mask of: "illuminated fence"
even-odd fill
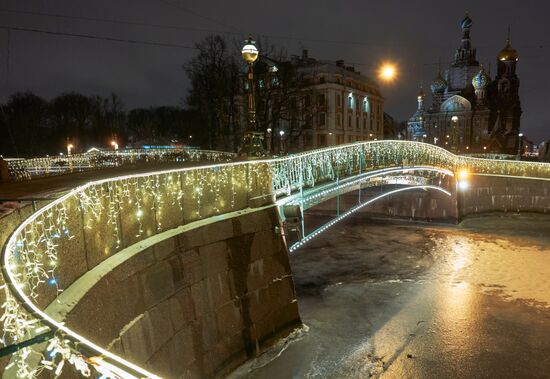
[[[44,157],[25,159],[11,159],[7,160],[9,174],[12,180],[27,180],[32,178],[56,175],[102,168],[115,167],[131,164],[162,162],[198,162],[202,161],[219,162],[225,162],[235,158],[235,153],[185,148],[152,148],[148,149],[126,149],[115,151],[93,149],[86,153],[62,156]]]
[[[198,220],[239,210],[271,204],[275,197],[287,196],[304,188],[341,179],[384,167],[433,166],[452,171],[466,167],[473,172],[550,178],[550,165],[524,162],[508,162],[459,157],[433,145],[404,141],[373,141],[317,150],[277,159],[237,162],[132,175],[92,182],[75,189],[36,212],[16,229],[4,247],[2,258],[5,296],[1,321],[3,325],[2,344],[11,345],[50,330],[55,332],[55,336],[48,344],[46,358],[28,346],[15,353],[10,364],[19,377],[31,378],[38,376],[42,370],[60,371],[64,364],[72,364],[84,376],[94,371],[100,374],[110,374],[115,369],[136,377],[153,375],[96,345],[46,314],[44,310],[60,293],[85,273],[122,249],[160,232]],[[224,159],[229,156],[220,154],[210,157]]]

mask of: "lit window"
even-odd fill
[[[367,97],[366,96],[363,100],[363,111],[365,112],[369,112],[369,102]]]

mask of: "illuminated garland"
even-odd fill
[[[51,156],[36,158],[7,160],[9,173],[13,180],[27,180],[37,177],[50,176],[74,172],[78,172],[100,168],[117,167],[130,164],[161,162],[226,162],[236,158],[235,153],[185,148],[174,148],[158,149],[152,148],[148,149],[100,150],[95,149],[83,154],[74,154],[63,156]]]
[[[32,348],[25,348],[16,353],[13,360],[20,377],[31,378],[37,376],[41,370],[61,371],[65,364],[70,363],[83,373],[90,369],[107,376],[117,370],[141,372],[139,368],[106,351],[53,320],[40,310],[56,298],[59,292],[71,285],[70,279],[60,268],[67,258],[62,255],[71,252],[70,243],[82,242],[87,230],[108,231],[95,241],[103,259],[134,243],[159,232],[193,221],[258,205],[257,198],[264,204],[274,196],[279,198],[325,183],[337,182],[382,168],[417,166],[429,166],[453,172],[465,167],[472,172],[550,178],[550,164],[488,160],[456,156],[434,145],[408,141],[372,141],[321,149],[277,159],[237,162],[132,175],[93,182],[77,188],[41,209],[19,226],[7,242],[3,264],[7,272],[6,281],[11,286],[3,286],[6,296],[0,321],[3,325],[2,344],[7,345],[30,338],[53,325],[57,335],[48,350],[58,352],[47,356],[35,365],[36,354]],[[110,358],[110,363],[96,357],[89,358],[79,353],[78,346]],[[76,220],[81,220],[83,230],[71,230],[69,226]],[[207,154],[210,159],[224,159],[229,156],[212,152]],[[22,305],[32,309],[39,319],[32,318]],[[154,153],[145,158],[156,160]]]

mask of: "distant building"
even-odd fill
[[[350,66],[346,66],[342,60],[334,62],[317,60],[309,57],[306,49],[301,56],[293,56],[289,63],[293,65],[304,82],[300,90],[299,99],[293,99],[294,110],[300,117],[281,115],[262,131],[269,133],[267,140],[273,153],[284,152],[294,152],[359,141],[382,139],[384,135],[384,101],[377,83],[354,69]],[[246,103],[240,113],[241,131],[246,127]]]
[[[421,88],[417,97],[417,110],[407,123],[407,139],[436,144],[458,153],[479,153],[487,152],[516,154],[519,146],[519,137],[521,110],[519,95],[519,79],[516,73],[516,67],[519,56],[516,50],[512,48],[509,34],[504,48],[497,54],[497,73],[494,79],[476,59],[476,49],[472,47],[470,37],[472,21],[467,14],[461,23],[462,33],[461,43],[455,54],[453,64],[445,70],[443,75],[439,72],[430,87],[432,96],[432,103],[427,106],[425,91]]]

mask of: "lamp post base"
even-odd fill
[[[248,131],[243,135],[242,144],[239,151],[239,155],[252,158],[257,157],[262,157],[266,156],[266,151],[264,141],[264,133],[260,132],[256,132]]]

